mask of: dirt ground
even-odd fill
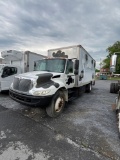
[[[117,95],[109,93],[110,81],[102,80],[97,80],[95,86],[93,86],[91,93],[82,93],[80,97],[68,103],[65,108],[63,112],[59,117],[55,118],[51,118],[47,116],[44,108],[31,108],[27,106],[22,105],[16,102],[9,98],[8,93],[0,94],[0,160],[54,160],[109,160],[111,159],[116,160],[120,160],[120,140],[118,137],[118,132],[115,113],[112,109],[112,105],[114,102]]]

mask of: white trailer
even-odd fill
[[[0,54],[0,64],[10,64],[10,61],[5,59],[3,57],[2,58]]]
[[[17,101],[24,104],[35,106],[45,106],[46,108],[47,114],[52,117],[54,117],[58,116],[62,112],[66,102],[72,98],[77,95],[78,96],[80,91],[84,89],[86,92],[90,92],[92,88],[92,85],[96,84],[95,83],[95,61],[85,49],[80,45],[75,45],[77,46],[73,46],[48,50],[48,58],[41,60],[36,62],[36,68],[35,66],[36,71],[23,74],[16,76],[10,88],[10,97],[16,101]]]
[[[3,59],[2,62],[9,62],[9,64],[0,64],[0,92],[5,90],[9,90],[9,88],[12,82],[13,82],[14,76],[16,76],[16,75],[21,73],[33,71],[34,69],[34,63],[36,60],[40,60],[45,57],[45,56],[28,51],[23,52],[14,50],[7,50],[9,51],[5,51],[1,52],[1,55]]]

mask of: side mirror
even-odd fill
[[[74,73],[76,75],[78,75],[79,67],[79,60],[76,59],[75,61],[75,65],[74,70],[75,68]]]
[[[79,68],[79,60],[76,59],[75,62],[75,70],[78,70]]]

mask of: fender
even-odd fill
[[[60,78],[54,78],[56,79],[52,78],[54,79],[51,78],[52,74],[48,73],[50,74],[44,74],[39,76],[41,77],[38,77],[36,86],[28,92],[33,95],[35,93],[33,92],[39,91],[37,92],[41,91],[39,92],[43,91],[47,91],[49,92],[45,95],[48,96],[53,95],[59,90],[62,88],[62,91],[64,87],[64,91],[68,89],[66,88],[64,83],[64,79],[62,78],[58,79]]]
[[[57,89],[53,91],[55,91],[54,94],[59,90],[63,92],[65,99],[65,101],[68,101],[68,90],[65,85],[64,82],[58,79],[54,81],[59,84],[59,88],[55,88]]]
[[[64,88],[66,91],[67,89],[64,83],[64,82],[58,79],[55,80],[52,80],[54,83],[59,85],[59,87],[55,87],[55,85],[52,85],[50,88],[51,92],[49,93],[54,94],[59,90]]]

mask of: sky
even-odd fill
[[[96,61],[97,67],[99,70],[99,64],[108,54],[106,50],[109,46],[113,45],[115,42],[120,40],[120,0],[74,0],[75,1],[69,0],[0,0],[0,52],[6,50],[19,50],[23,51],[27,50],[35,52],[40,54],[47,55],[47,50],[50,49],[81,44]]]

